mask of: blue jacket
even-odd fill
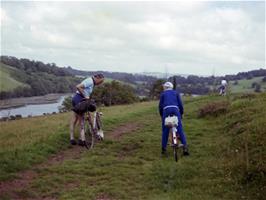
[[[182,101],[179,93],[174,90],[165,90],[165,91],[161,93],[160,98],[159,107],[159,111],[161,116],[163,115],[163,111],[166,106],[177,106],[179,109],[180,114],[183,115],[184,110],[183,107]]]

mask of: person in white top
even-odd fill
[[[226,94],[227,82],[226,80],[222,80],[221,82],[221,86],[219,88],[219,94],[223,96],[227,95]]]
[[[96,74],[95,76],[89,77],[84,80],[79,84],[76,86],[77,90],[75,95],[73,96],[72,100],[72,104],[73,108],[74,108],[79,105],[82,101],[90,99],[90,96],[93,91],[95,85],[96,86],[102,84],[104,81],[104,76],[101,74]],[[75,109],[73,109],[73,114],[71,118],[70,125],[70,142],[72,145],[76,145],[77,143],[75,139],[74,138],[74,132],[75,126],[78,122],[80,126],[80,137],[78,141],[78,144],[82,146],[86,146],[85,138],[84,121],[84,113],[79,113],[75,112]]]

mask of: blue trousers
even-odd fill
[[[164,125],[165,118],[171,115],[174,115],[178,117],[178,123],[177,130],[181,141],[184,146],[188,146],[187,145],[185,134],[183,131],[183,129],[181,119],[181,115],[178,109],[174,107],[168,107],[170,108],[166,108],[163,112],[162,125],[162,148],[166,149],[169,135],[169,128]]]

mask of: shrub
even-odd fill
[[[198,117],[199,115],[199,117],[212,116],[216,117],[221,114],[226,113],[227,109],[228,111],[229,103],[226,101],[220,101],[218,102],[208,103],[208,104],[199,109]]]
[[[69,96],[65,98],[62,104],[62,106],[59,106],[59,112],[63,112],[70,111],[72,108],[72,98],[73,97]]]

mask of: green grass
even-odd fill
[[[0,62],[0,92],[5,91],[11,91],[16,88],[20,86],[25,87],[23,86],[27,86],[27,85],[16,80],[11,76],[11,73],[15,71],[16,69],[4,64]]]
[[[41,162],[49,155],[60,149],[64,149],[68,147],[68,142],[70,113],[57,115],[36,117],[28,119],[24,119],[16,121],[4,122],[1,123],[0,138],[0,181],[14,176],[14,173],[20,170],[29,168],[33,164]],[[138,105],[136,109],[132,111],[132,106],[116,106],[111,109],[107,109],[103,108],[105,129],[107,131],[124,122],[124,121],[128,121],[136,116],[144,114],[147,109],[148,111],[153,104],[143,103]]]
[[[229,83],[230,91],[233,93],[242,93],[247,92],[251,93],[254,92],[254,88],[252,88],[252,83],[255,82],[259,83],[261,86],[261,92],[266,91],[266,82],[262,82],[263,77],[257,77],[247,80],[248,79],[238,80],[238,84],[236,85],[232,84],[234,83],[234,81],[230,81]]]
[[[129,123],[138,124],[138,129],[129,134],[125,134],[119,141],[109,139],[97,144],[93,150],[84,152],[80,159],[70,159],[56,165],[47,166],[43,168],[34,169],[38,175],[27,188],[18,188],[17,192],[25,198],[92,199],[103,197],[107,199],[182,199],[192,200],[235,199],[260,199],[262,192],[264,180],[262,176],[266,161],[262,157],[265,153],[265,127],[265,94],[253,96],[231,96],[226,98],[218,96],[207,96],[196,98],[186,98],[185,103],[184,129],[187,135],[191,153],[191,157],[183,157],[175,164],[171,149],[168,147],[169,157],[160,158],[161,127],[160,118],[157,111],[157,102],[149,102],[117,107],[101,108],[104,113],[104,129],[107,137],[118,125]],[[68,121],[71,113],[33,118],[1,123],[0,145],[1,147],[0,172],[2,180],[12,178],[17,171],[28,168],[32,168],[32,164],[44,161],[47,157],[61,149],[69,148],[68,141]],[[228,101],[230,105],[228,112],[215,117],[209,116],[202,118],[198,118],[199,108],[217,101]],[[248,145],[250,155],[247,168],[245,157],[241,157],[245,152],[245,142],[242,144],[247,133],[250,139]],[[237,148],[241,153],[237,155],[231,152]],[[252,180],[247,179],[247,174],[252,177]],[[7,167],[3,167],[3,163],[7,163]],[[248,119],[253,119],[247,124]]]

